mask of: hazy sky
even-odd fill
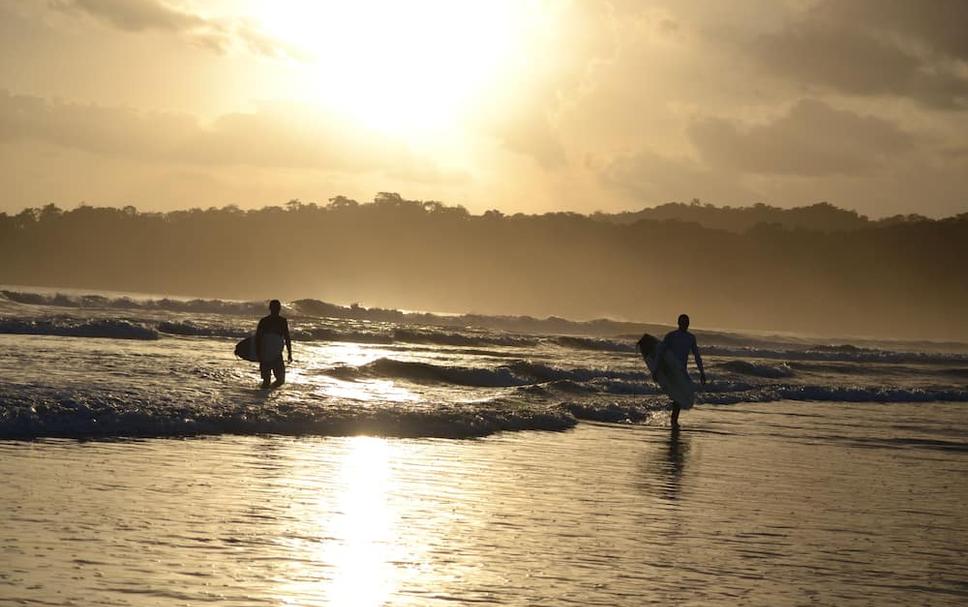
[[[290,200],[321,201],[340,193],[363,200],[380,191],[465,205],[473,211],[624,210],[697,197],[718,204],[768,203],[787,207],[824,200],[874,216],[916,212],[937,217],[968,211],[968,2],[961,0],[708,0],[562,1],[355,0],[346,2],[263,0],[0,0],[0,210],[8,212],[52,202],[70,208],[82,201],[159,210],[235,203],[246,208]]]

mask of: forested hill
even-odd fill
[[[326,205],[299,203],[248,211],[232,207],[177,211],[163,214],[84,206],[65,212],[51,205],[0,217],[0,283],[134,291],[220,298],[314,298],[335,302],[418,310],[618,319],[671,324],[679,312],[691,312],[697,327],[771,330],[900,338],[968,340],[968,214],[941,220],[866,222],[847,232],[789,228],[770,221],[738,232],[679,221],[638,220],[627,224],[573,213],[505,215],[494,210],[477,216],[460,207],[406,200],[395,194],[379,194],[373,202],[359,203],[339,196]]]
[[[758,224],[776,224],[788,228],[824,231],[847,231],[871,227],[925,221],[926,217],[918,215],[898,215],[873,221],[854,211],[842,209],[825,202],[787,209],[761,204],[745,207],[719,207],[694,200],[691,204],[673,202],[636,211],[612,214],[596,213],[593,217],[601,221],[628,224],[642,220],[694,222],[706,227],[729,230],[735,232],[744,232]]]

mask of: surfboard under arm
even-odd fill
[[[267,361],[273,360],[281,355],[284,349],[285,341],[282,336],[272,333],[267,333],[262,336],[263,359]],[[250,336],[237,343],[235,350],[235,355],[245,360],[252,362],[261,362],[256,349],[256,341],[254,336]]]
[[[663,392],[683,408],[691,408],[695,401],[695,387],[691,380],[675,359],[673,353],[667,349],[663,353],[662,360],[656,360],[655,355],[660,341],[652,335],[646,334],[637,343],[642,356]]]

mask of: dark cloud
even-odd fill
[[[182,31],[196,29],[206,29],[212,26],[209,22],[196,15],[171,8],[157,0],[53,0],[51,6],[59,10],[70,12],[83,12],[118,28],[130,31],[141,31],[149,29],[157,29],[171,31]]]
[[[174,8],[158,0],[51,0],[50,7],[63,12],[85,14],[120,30],[131,32],[152,30],[163,31],[182,35],[197,45],[221,53],[238,43],[251,52],[272,57],[299,55],[293,49],[265,34],[249,23],[205,18],[199,15]]]
[[[950,158],[959,159],[968,159],[968,146],[957,146],[959,147],[954,147],[944,150],[944,155]]]
[[[968,3],[961,0],[930,0],[915,3],[904,0],[861,0],[846,2],[839,0],[821,2],[796,16],[777,32],[758,36],[743,44],[752,57],[771,74],[810,86],[819,86],[854,95],[892,95],[910,98],[931,106],[950,109],[968,108],[968,81],[958,63],[968,58],[968,46],[965,25],[968,21]]]
[[[911,41],[917,42],[927,51],[942,54],[963,61],[968,61],[968,2],[962,0],[871,0],[826,0],[813,9],[814,16],[845,23],[853,23],[896,34]]]
[[[707,118],[696,121],[688,128],[688,135],[704,160],[712,166],[749,173],[813,176],[862,173],[881,164],[890,157],[914,148],[914,137],[891,123],[879,118],[859,115],[849,111],[835,109],[822,102],[814,100],[801,100],[785,115],[770,123],[746,126],[721,118]]]
[[[141,112],[124,108],[50,101],[36,96],[16,95],[0,90],[0,142],[37,141],[97,154],[150,162],[202,166],[247,166],[277,168],[297,168],[348,172],[387,171],[426,178],[437,175],[450,180],[454,177],[435,170],[431,164],[413,155],[406,146],[375,133],[351,129],[336,121],[323,119],[310,109],[297,106],[265,107],[254,113],[236,113],[224,115],[210,125],[203,125],[192,115],[154,112]]]

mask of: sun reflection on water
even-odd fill
[[[377,379],[355,378],[350,380],[327,376],[321,370],[343,367],[361,367],[378,359],[390,356],[390,352],[382,348],[352,343],[330,343],[305,348],[303,354],[303,368],[308,371],[294,371],[295,381],[309,384],[311,390],[320,397],[352,400],[363,403],[374,402],[392,402],[396,403],[415,402],[422,400],[419,395],[390,379]]]
[[[294,499],[298,506],[293,518],[301,522],[296,539],[286,544],[302,555],[291,560],[296,565],[287,573],[280,599],[285,605],[348,605],[369,607],[386,604],[395,592],[407,570],[408,555],[415,547],[401,545],[398,530],[399,513],[393,499],[396,483],[391,460],[397,456],[391,443],[378,437],[356,436],[339,440],[342,444],[318,445],[314,448],[332,448],[328,453],[316,453],[316,465],[306,465],[290,483],[293,487],[302,486],[306,491],[298,491],[293,495],[313,496],[312,500]],[[307,453],[307,461],[314,457]]]
[[[338,505],[332,516],[323,522],[334,544],[332,560],[335,570],[327,594],[332,605],[382,605],[390,596],[396,587],[397,573],[393,563],[395,517],[389,502],[389,491],[393,480],[389,463],[391,449],[386,440],[374,437],[354,437],[340,469]]]
[[[349,399],[363,402],[374,401],[403,403],[420,401],[420,397],[409,390],[389,380],[374,380],[350,382],[331,379],[326,381],[321,390],[325,396]]]

